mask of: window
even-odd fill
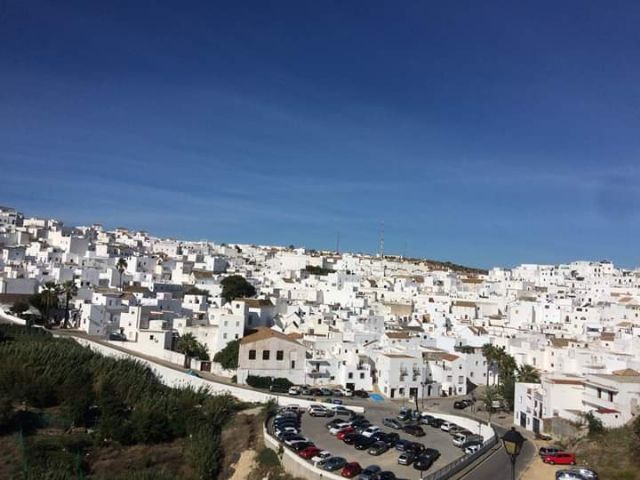
[[[608,400],[609,402],[613,402],[614,398],[614,393],[612,392],[608,392]]]
[[[348,379],[353,379],[353,372],[349,372],[348,375]]]
[[[360,379],[364,379],[365,378],[365,374],[364,373],[360,373]]]
[[[249,360],[255,360],[256,358],[256,350],[249,350]]]
[[[291,369],[295,369],[296,362],[294,361],[296,360],[292,360],[291,363]]]
[[[269,360],[270,356],[270,350],[263,350],[263,352],[262,356],[263,360]]]
[[[276,354],[276,358],[278,361],[282,361],[284,357],[284,352],[282,350],[278,350]]]

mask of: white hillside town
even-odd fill
[[[28,218],[14,208],[0,207],[0,305],[27,318],[37,312],[29,303],[35,294],[58,295],[56,306],[39,308],[48,325],[73,330],[131,351],[246,384],[249,376],[284,378],[300,386],[374,392],[388,399],[416,400],[435,397],[471,395],[475,388],[500,383],[499,365],[489,356],[487,345],[514,358],[515,369],[535,371],[540,381],[515,383],[513,398],[514,424],[535,433],[551,433],[589,413],[608,427],[620,426],[640,414],[640,270],[621,269],[607,261],[578,261],[560,265],[527,265],[484,271],[424,260],[282,247],[182,241],[157,238],[146,232],[122,228],[108,230],[99,224],[71,227],[56,219]],[[242,277],[256,290],[254,294],[225,299],[224,280]],[[238,343],[237,369],[226,369],[212,359],[231,342]],[[179,347],[185,338],[194,339],[209,355],[186,353]]]

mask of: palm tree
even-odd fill
[[[127,268],[128,264],[126,260],[122,257],[117,261],[116,265],[116,269],[118,270],[120,278],[120,290],[122,290],[122,284],[123,274],[124,272]]]
[[[486,385],[489,386],[489,374],[494,364],[496,357],[497,349],[491,344],[488,343],[482,346],[482,353],[486,360],[487,369],[486,374]]]
[[[73,280],[69,280],[64,282],[62,286],[62,292],[65,298],[65,316],[63,326],[64,329],[68,328],[70,303],[71,298],[77,295],[78,289]]]
[[[494,386],[487,386],[484,391],[480,397],[481,402],[488,413],[488,421],[490,424],[492,414],[494,411],[494,406],[495,402],[499,402],[501,398],[500,393],[498,387]]]
[[[192,357],[202,360],[208,360],[209,356],[207,351],[207,347],[198,341],[197,340],[192,333],[186,333],[179,338],[176,345],[177,350],[185,355],[184,367],[189,369]]]
[[[527,364],[523,364],[521,367],[517,367],[516,372],[516,377],[519,382],[528,383],[540,383],[540,373],[536,368],[531,365]]]
[[[42,292],[42,296],[43,304],[45,308],[45,325],[48,329],[50,327],[51,313],[52,308],[54,308],[58,306],[60,291],[59,285],[52,281],[50,281],[45,283],[44,288]]]

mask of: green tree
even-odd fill
[[[491,385],[493,386],[487,386],[484,391],[480,397],[480,400],[485,409],[488,413],[488,420],[490,423],[492,414],[496,411],[494,406],[495,402],[499,402],[501,399],[500,393],[498,387]]]
[[[53,309],[58,308],[59,304],[60,289],[59,285],[54,282],[49,281],[45,283],[43,291],[41,293],[42,303],[44,307],[45,325],[48,329],[51,324],[51,313]]]
[[[583,415],[583,417],[588,427],[589,435],[595,435],[604,432],[604,426],[602,420],[598,418],[590,411]]]
[[[123,275],[126,270],[128,266],[128,264],[126,260],[122,257],[120,258],[119,258],[116,264],[116,268],[119,273],[119,280],[120,290],[122,290],[123,284]]]
[[[497,356],[497,351],[496,347],[491,344],[487,343],[488,344],[483,345],[482,350],[483,356],[485,357],[487,369],[486,372],[486,385],[489,386],[489,375],[490,371],[494,367]]]
[[[518,382],[529,383],[540,383],[540,376],[539,372],[536,368],[531,365],[527,364],[523,364],[522,366],[516,368],[516,377]]]
[[[231,275],[231,276],[224,278],[221,283],[223,288],[221,296],[226,302],[230,302],[234,299],[252,297],[256,294],[256,289],[243,277],[239,275]]]
[[[0,433],[10,428],[14,415],[14,411],[12,402],[10,398],[6,396],[0,396]]]
[[[64,282],[61,288],[61,290],[65,300],[65,315],[64,319],[63,328],[68,328],[69,319],[70,303],[71,299],[78,294],[78,288],[72,280]]]
[[[191,333],[187,333],[179,338],[176,347],[179,352],[185,354],[185,360],[184,367],[189,368],[192,357],[201,360],[209,360],[209,357],[206,346],[198,341]]]
[[[236,369],[238,366],[238,360],[240,340],[234,340],[229,342],[228,342],[226,346],[215,354],[213,360],[216,362],[220,363],[223,368],[228,369]]]

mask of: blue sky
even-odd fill
[[[28,214],[60,217],[70,224],[100,222],[111,227],[123,225],[177,238],[334,248],[338,231],[343,249],[375,252],[381,222],[385,223],[385,251],[485,266],[607,258],[626,266],[640,265],[640,7],[635,1],[493,2],[377,2],[299,1],[221,2],[115,1],[111,2],[7,0],[0,7],[0,203],[17,206]]]

